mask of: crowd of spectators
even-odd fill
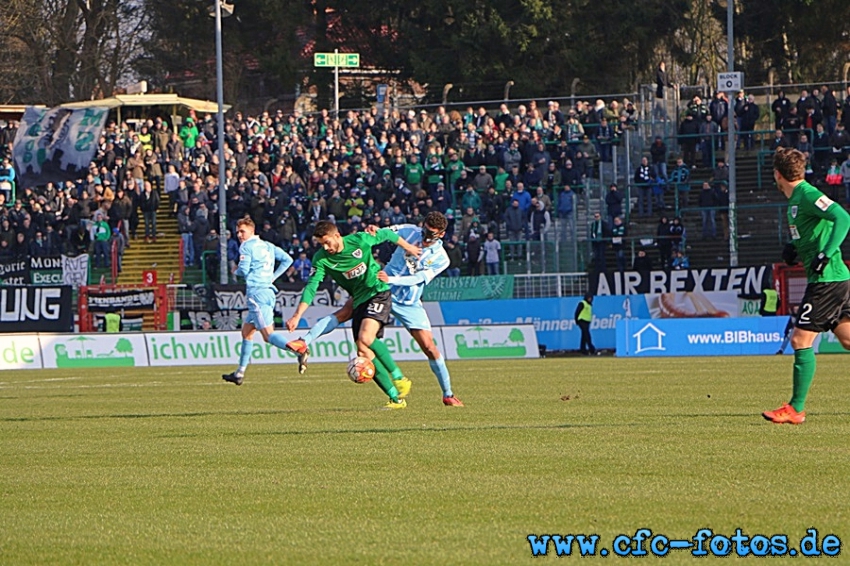
[[[235,111],[225,122],[225,203],[219,203],[217,126],[211,115],[198,116],[193,112],[176,127],[161,115],[137,122],[108,123],[86,177],[57,186],[17,187],[11,206],[5,206],[13,193],[4,189],[14,182],[14,172],[5,160],[0,170],[0,256],[93,253],[94,266],[109,265],[112,245],[122,248],[158,238],[157,216],[175,215],[187,266],[200,266],[205,253],[218,254],[218,214],[226,206],[229,237],[238,218],[251,215],[262,238],[280,245],[299,261],[289,275],[294,279],[305,278],[314,249],[310,239],[315,221],[327,219],[336,222],[344,234],[360,231],[367,224],[419,223],[432,209],[446,213],[449,223],[445,241],[451,260],[450,275],[497,273],[504,260],[525,258],[514,242],[545,238],[556,221],[564,238],[575,235],[576,196],[599,164],[612,161],[612,147],[637,121],[637,112],[630,100],[592,103],[580,101],[567,110],[552,100],[543,108],[532,102],[511,111],[505,103],[495,112],[470,107],[464,112],[437,107],[434,111],[348,111],[335,118],[326,110],[309,115],[279,111],[250,116]],[[810,96],[804,92],[796,104],[774,104],[780,120],[776,143],[810,144],[814,164],[827,151],[841,174],[850,172],[845,153],[836,154],[836,140],[843,140],[850,125],[850,95],[840,108],[827,89]],[[690,170],[695,164],[697,150],[709,143],[722,144],[722,136],[682,136],[683,158],[668,172],[669,151],[659,137],[635,172],[639,216],[653,215],[653,206],[666,210],[664,187],[673,187],[687,206]],[[687,108],[685,123],[695,124],[697,134],[724,130],[729,104],[719,95],[707,105],[695,98]],[[625,236],[624,214],[629,205],[615,184],[606,196],[606,241]],[[710,196],[700,189],[697,205],[723,209],[725,164],[720,159],[709,182]],[[10,123],[0,131],[1,146],[8,157],[17,124]],[[715,210],[703,218],[703,237],[718,237]],[[784,134],[801,127],[824,133],[813,141]],[[231,264],[238,259],[238,245],[230,238],[226,259]],[[735,116],[742,128],[749,124],[744,100]],[[675,245],[661,259],[668,265],[678,252]],[[802,109],[805,116],[796,128],[793,116]],[[615,249],[618,267],[624,266],[625,256]],[[850,199],[850,174],[843,178]]]
[[[367,222],[383,226],[406,222],[419,223],[430,210],[440,210],[450,219],[446,240],[453,263],[450,273],[498,272],[501,250],[490,241],[539,239],[551,228],[554,215],[573,224],[574,195],[599,160],[611,160],[610,144],[637,119],[633,103],[580,103],[564,112],[555,100],[542,109],[532,102],[511,112],[505,104],[493,116],[483,108],[454,111],[349,111],[335,119],[326,110],[312,115],[278,112],[248,116],[236,111],[225,124],[225,177],[228,230],[234,233],[234,220],[250,214],[260,235],[308,261],[314,252],[310,236],[316,220],[336,221],[344,234],[360,231]],[[105,129],[86,177],[57,186],[17,187],[13,207],[0,206],[0,225],[9,220],[3,240],[10,239],[10,253],[21,254],[40,238],[49,240],[43,254],[93,252],[95,265],[109,265],[109,241],[120,240],[122,247],[158,238],[157,215],[174,214],[184,243],[184,263],[199,266],[205,250],[217,253],[218,199],[218,150],[215,121],[209,114],[199,118],[193,113],[177,128],[158,115],[134,124],[110,122]],[[17,124],[9,123],[3,130],[4,150],[9,153]],[[228,246],[228,261],[233,262],[239,246]],[[12,197],[0,187],[0,199]]]
[[[725,93],[719,91],[707,105],[696,95],[687,103],[676,140],[682,153],[672,170],[667,171],[671,155],[662,137],[656,137],[634,171],[632,185],[637,202],[633,217],[653,217],[653,208],[664,216],[670,210],[697,210],[701,218],[701,239],[718,239],[722,230],[722,238],[728,241],[729,169],[721,152],[725,150],[730,107],[739,133],[736,137],[737,148],[745,150],[755,150],[755,131],[761,112],[754,96],[739,91],[731,105]],[[842,103],[838,101],[830,87],[824,86],[811,92],[802,89],[796,101],[789,100],[781,90],[771,105],[776,133],[771,138],[762,140],[763,153],[769,154],[780,147],[795,147],[808,157],[806,179],[837,200],[842,200],[850,207],[850,87]],[[616,217],[623,215],[623,197],[613,184],[605,200],[607,218],[591,221],[590,233],[594,246],[594,259],[598,269],[606,269],[605,250],[613,249],[618,269],[622,271],[621,245],[624,229]],[[688,265],[684,233],[681,217],[670,221],[662,215],[655,233],[661,268],[677,269]],[[653,264],[647,250],[638,250],[633,268]],[[691,171],[699,166],[710,172],[701,182],[691,178]],[[662,98],[663,87],[672,86],[668,81],[661,65],[657,80]],[[656,107],[655,117],[664,121],[668,117],[660,105]],[[676,206],[671,206],[668,195],[674,195]],[[692,196],[692,184],[697,194]]]

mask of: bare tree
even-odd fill
[[[144,5],[142,0],[6,0],[0,4],[0,43],[1,51],[9,54],[1,62],[5,82],[0,89],[0,98],[10,102],[34,102],[54,105],[71,100],[83,100],[111,95],[117,84],[123,80],[129,80],[132,60],[138,55],[144,35]]]

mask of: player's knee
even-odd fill
[[[806,339],[802,337],[796,333],[791,336],[790,344],[793,350],[798,350],[807,348],[811,347],[811,344],[808,344]],[[846,344],[844,347],[847,348]]]
[[[844,349],[849,350],[850,350],[850,336],[838,336],[839,341]]]
[[[432,342],[431,344],[427,345],[422,348],[423,352],[429,360],[435,360],[440,357],[440,353],[436,345]]]

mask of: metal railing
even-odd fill
[[[580,296],[588,292],[589,282],[589,277],[587,273],[579,272],[577,273],[528,274],[514,275],[514,291],[513,298],[517,299]]]

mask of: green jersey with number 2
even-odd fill
[[[835,222],[840,216],[842,220],[850,220],[846,211],[816,188],[804,180],[797,185],[790,196],[787,216],[791,238],[806,271],[808,282],[836,282],[850,279],[850,273],[842,258],[840,246],[846,236],[846,230],[835,231]],[[811,264],[820,252],[824,252],[830,258],[822,274],[812,273]],[[848,221],[840,223],[846,226]]]

